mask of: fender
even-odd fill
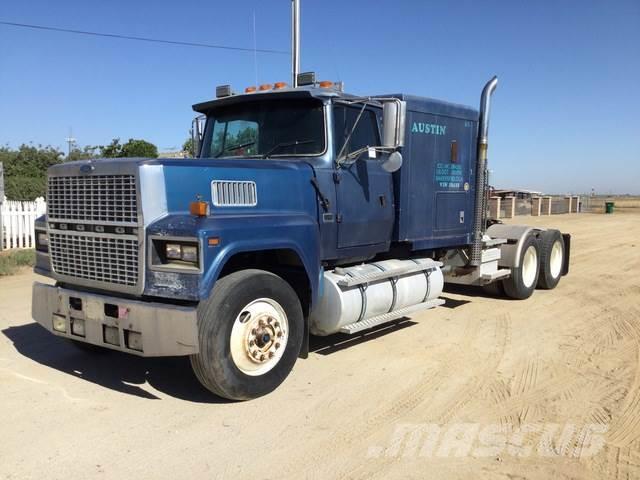
[[[513,268],[519,267],[521,252],[523,244],[523,240],[532,232],[540,232],[542,229],[521,225],[493,224],[487,229],[486,234],[493,238],[498,238],[507,239],[509,243],[500,245],[500,259],[498,263],[500,267]]]
[[[260,214],[246,215],[227,215],[205,219],[200,227],[199,234],[204,246],[204,273],[199,289],[199,297],[203,299],[208,297],[224,266],[233,255],[240,253],[279,249],[291,249],[299,256],[307,275],[311,289],[311,301],[314,306],[318,298],[321,270],[320,264],[319,229],[315,218],[303,213],[281,212],[260,212]],[[208,237],[217,237],[221,240],[217,247],[206,246]]]

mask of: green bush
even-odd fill
[[[13,251],[0,252],[0,276],[8,276],[16,273],[20,267],[33,267],[35,264],[35,250],[11,250]]]
[[[44,147],[40,145],[36,146],[23,144],[16,150],[6,147],[0,147],[0,162],[4,163],[5,195],[11,200],[31,201],[38,197],[46,195],[46,172],[48,167],[62,162],[63,158],[62,152],[50,146]]]

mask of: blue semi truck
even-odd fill
[[[56,279],[55,285],[34,283],[32,317],[49,331],[85,348],[112,349],[144,356],[190,356],[193,371],[202,384],[213,393],[234,400],[252,399],[272,391],[287,377],[297,359],[308,355],[309,336],[357,333],[444,303],[440,296],[444,283],[475,285],[512,298],[525,299],[537,288],[553,289],[568,270],[570,236],[559,231],[502,224],[487,218],[487,154],[490,99],[498,81],[494,77],[484,88],[479,109],[398,93],[363,97],[346,94],[339,83],[318,82],[312,72],[298,74],[295,88],[282,83],[252,87],[237,95],[228,85],[217,87],[215,99],[193,106],[199,114],[193,125],[196,159],[100,159],[59,164],[48,171],[47,215],[37,220],[37,273]]]

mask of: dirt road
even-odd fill
[[[311,357],[297,364],[291,377],[272,395],[246,403],[226,403],[212,397],[197,384],[185,359],[143,359],[116,353],[87,355],[48,333],[30,320],[30,284],[36,277],[30,273],[0,279],[0,479],[243,478],[498,478],[503,479],[640,478],[640,214],[590,215],[586,214],[518,219],[525,222],[556,227],[573,234],[572,270],[555,291],[538,291],[527,301],[486,298],[478,290],[446,290],[446,305],[359,338],[340,336],[314,341]]]

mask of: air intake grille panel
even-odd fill
[[[250,207],[257,205],[257,193],[255,181],[237,181],[215,180],[211,183],[213,206]]]

